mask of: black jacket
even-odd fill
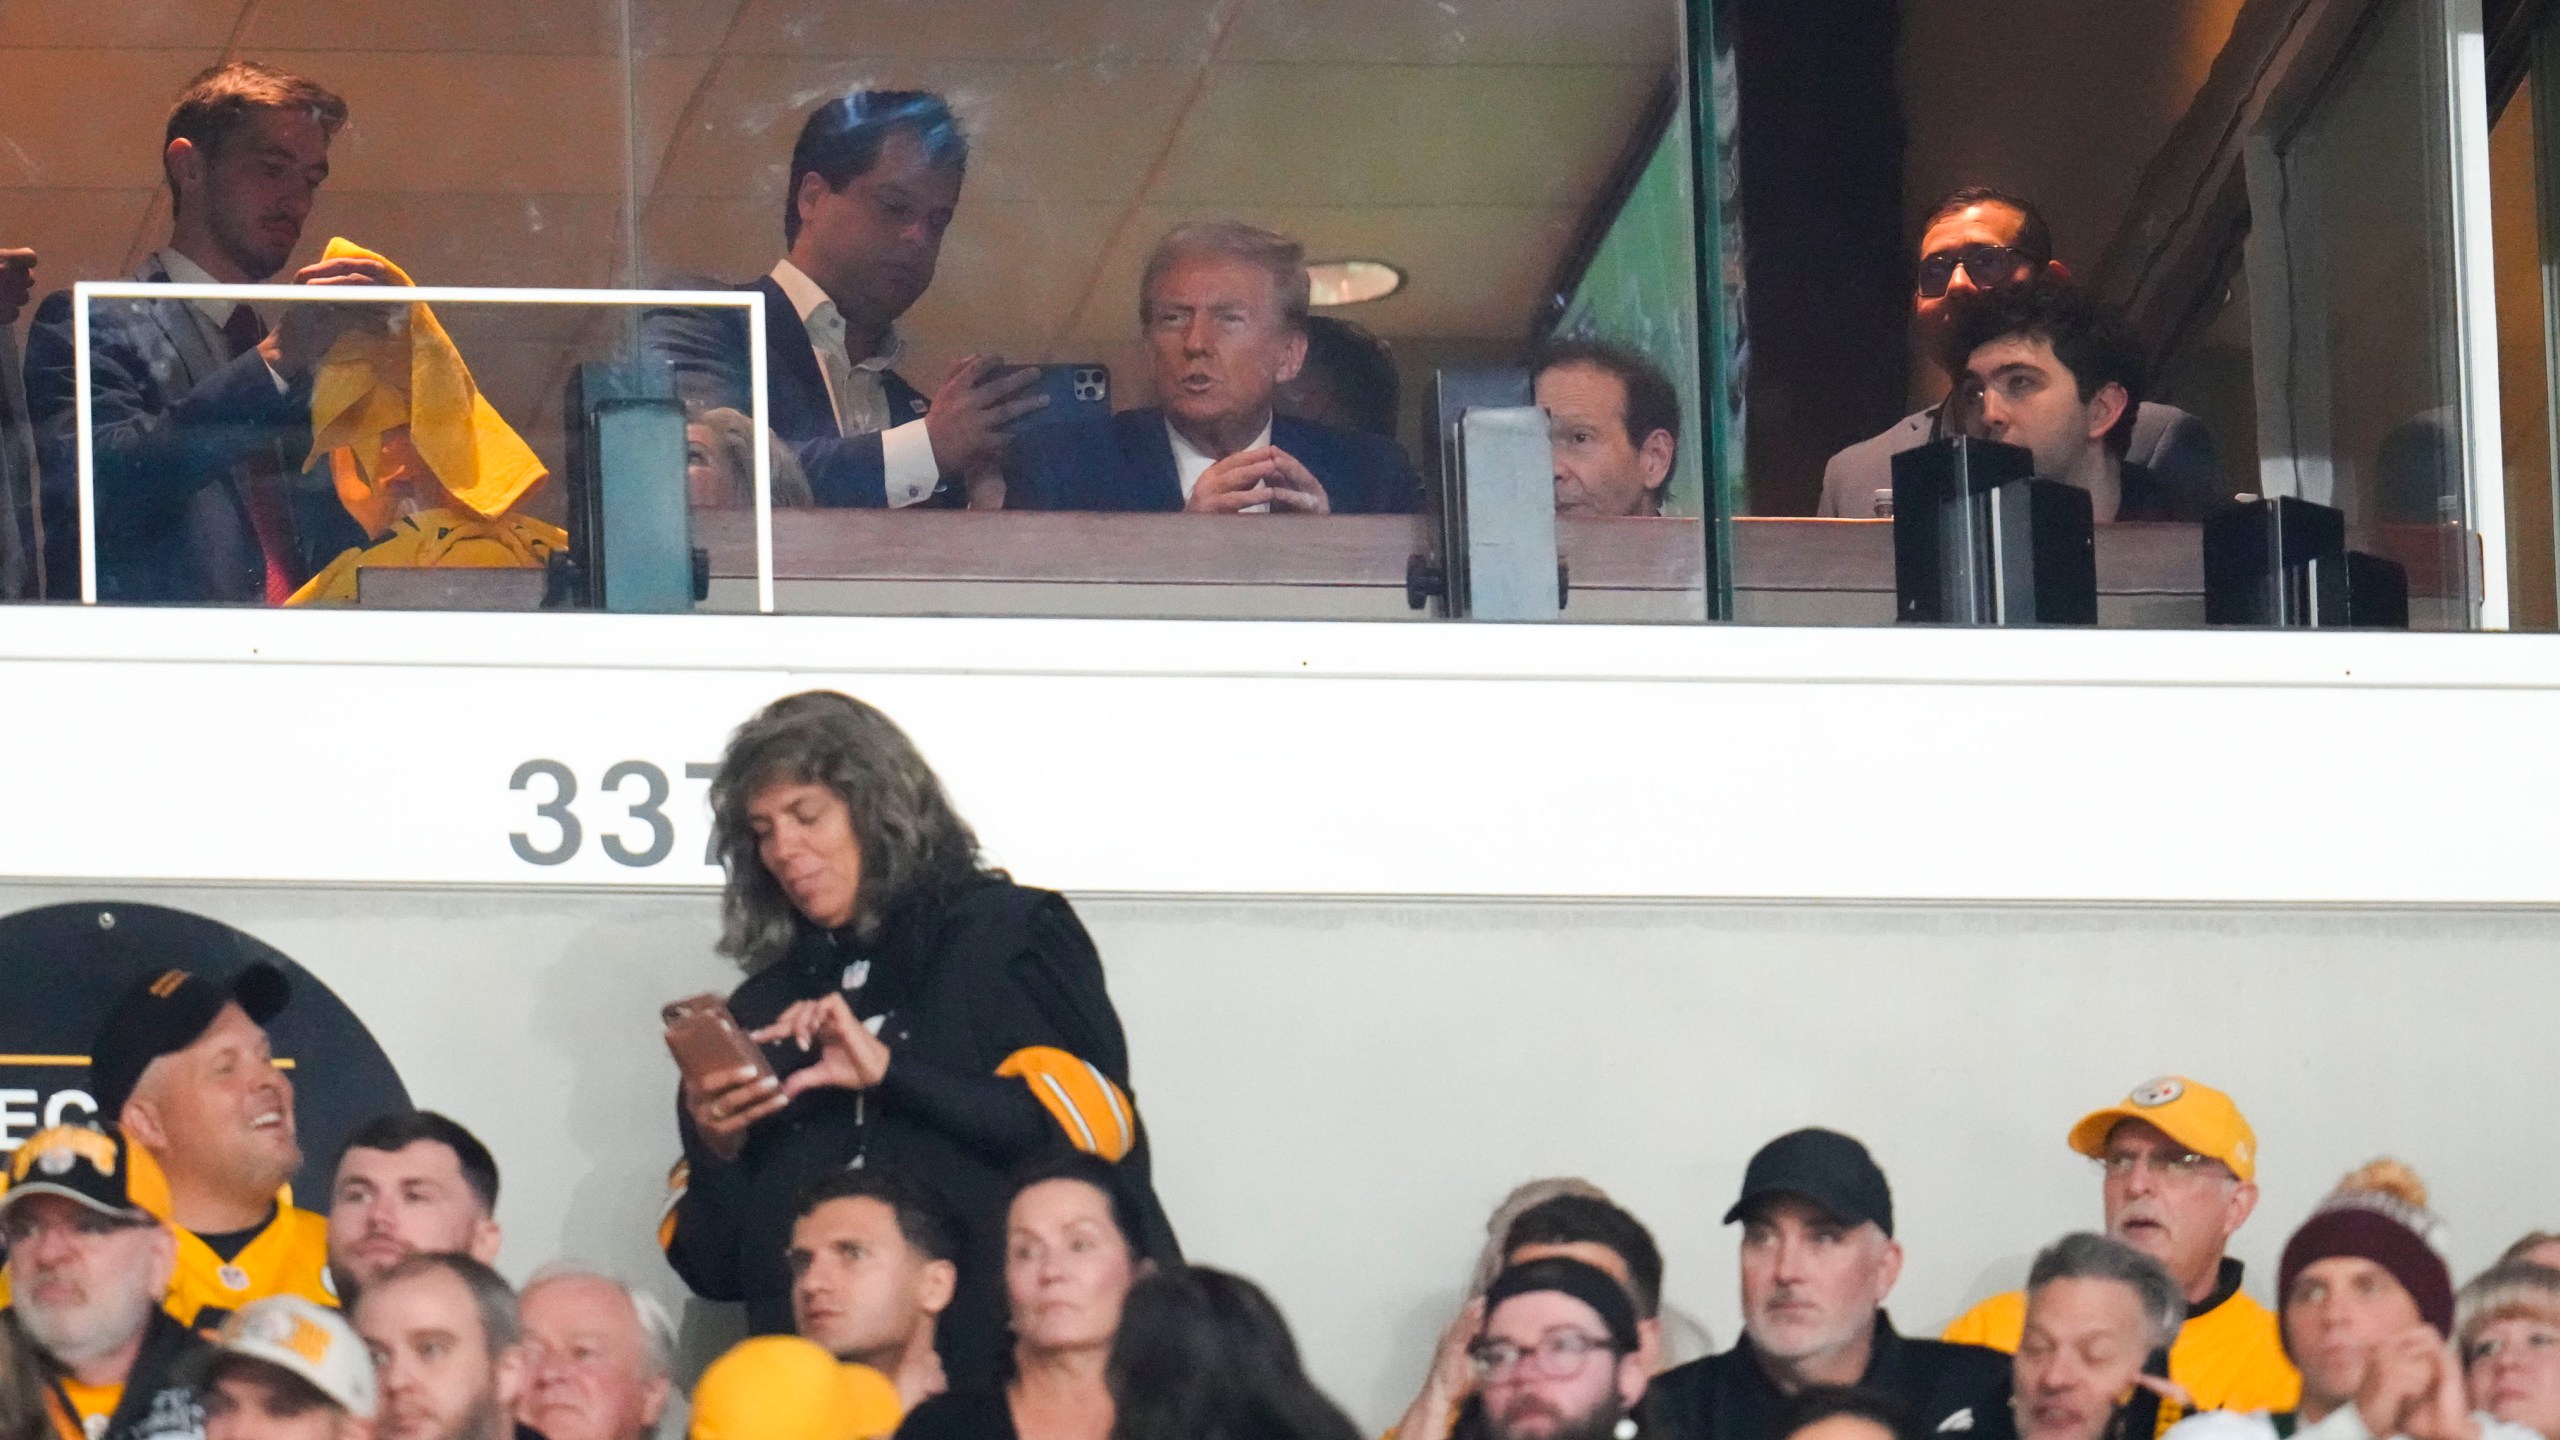
[[[191,1384],[181,1378],[193,1359],[210,1348],[208,1342],[155,1306],[150,1314],[142,1346],[127,1377],[121,1399],[100,1440],[201,1440],[204,1419]],[[57,1418],[56,1428],[61,1429],[61,1419],[75,1414],[60,1383],[64,1370],[29,1339],[13,1312],[0,1312],[0,1320],[9,1326],[17,1343],[36,1356],[47,1383],[49,1407]]]
[[[787,1333],[793,1328],[786,1251],[797,1196],[814,1181],[855,1164],[899,1166],[938,1189],[964,1228],[957,1292],[940,1323],[938,1347],[954,1385],[990,1378],[1004,1350],[1002,1205],[1008,1170],[1065,1140],[1023,1081],[993,1074],[1006,1057],[1027,1046],[1057,1046],[1099,1068],[1133,1100],[1126,1045],[1094,946],[1064,897],[995,879],[892,913],[868,946],[845,933],[807,929],[788,955],[746,980],[730,997],[732,1012],[750,1031],[769,1023],[792,1003],[843,991],[858,1018],[886,1017],[878,1032],[894,1055],[885,1082],[873,1092],[817,1089],[755,1126],[735,1164],[714,1158],[678,1107],[690,1175],[673,1211],[668,1257],[689,1286],[709,1299],[744,1301],[755,1333]],[[1178,1246],[1151,1188],[1149,1148],[1141,1118],[1136,1145],[1118,1168],[1147,1233],[1138,1238],[1150,1258],[1178,1260]],[[813,1059],[786,1045],[767,1047],[778,1073],[787,1075]],[[864,977],[858,988],[844,988],[857,966]]]
[[[1870,1361],[1859,1383],[1893,1394],[1910,1407],[1921,1435],[1963,1434],[2006,1412],[2010,1379],[2010,1357],[1985,1347],[1900,1337],[1884,1312],[1878,1311]],[[1730,1350],[1680,1366],[1657,1378],[1647,1392],[1665,1436],[1683,1440],[1774,1440],[1769,1431],[1784,1397],[1767,1375],[1746,1335]]]

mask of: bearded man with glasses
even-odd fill
[[[1524,1262],[1504,1270],[1486,1291],[1484,1329],[1468,1351],[1477,1373],[1485,1433],[1493,1440],[1631,1440],[1650,1428],[1639,1418],[1650,1375],[1639,1351],[1636,1312],[1626,1288],[1600,1269],[1578,1260],[1554,1257]]]
[[[1971,300],[2047,276],[2068,283],[2071,273],[2055,256],[2049,226],[2031,201],[1989,187],[1971,186],[1952,192],[1924,220],[1915,268],[1912,325],[1915,354],[1938,358],[1952,335],[1956,316]],[[1862,519],[1890,514],[1892,456],[1965,429],[1953,402],[1953,377],[1940,374],[1932,388],[1942,398],[1873,437],[1835,453],[1826,466],[1817,515]],[[2202,509],[2209,498],[2226,499],[2210,432],[2192,414],[2147,400],[2138,405],[2124,460],[2144,468],[2177,503],[2173,507],[2180,514]]]
[[[2137,1086],[2122,1102],[2085,1115],[2068,1134],[2070,1148],[2098,1162],[2107,1235],[2162,1262],[2186,1299],[2188,1312],[2172,1343],[2149,1358],[2144,1374],[2165,1378],[2186,1400],[2142,1389],[2133,1398],[2125,1434],[2136,1440],[2162,1434],[2187,1413],[2206,1410],[2289,1411],[2299,1402],[2301,1379],[2285,1352],[2276,1315],[2241,1291],[2243,1265],[2224,1250],[2257,1205],[2255,1133],[2228,1094],[2181,1076],[2164,1076]],[[1943,1338],[2014,1352],[2020,1343],[2027,1307],[2023,1291],[1987,1299],[1948,1327]]]

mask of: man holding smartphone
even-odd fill
[[[1048,402],[1026,393],[1037,377],[1031,370],[999,375],[1000,359],[972,355],[957,363],[930,400],[892,368],[906,347],[897,323],[934,279],[943,237],[955,214],[968,159],[968,142],[943,99],[926,91],[860,91],[829,101],[808,117],[793,151],[784,224],[787,253],[766,277],[745,288],[762,295],[767,321],[769,429],[794,450],[820,506],[874,508],[964,504],[973,485],[992,493],[1006,424]],[[642,321],[643,344],[674,367],[680,394],[692,407],[752,412],[746,318],[741,310],[651,310]]]

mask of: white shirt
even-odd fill
[[[905,508],[930,498],[940,478],[926,423],[921,418],[895,424],[882,375],[904,350],[903,336],[892,326],[881,352],[858,364],[851,362],[846,351],[846,323],[830,296],[786,257],[769,274],[791,301],[807,332],[827,389],[840,436],[882,435],[885,497],[890,508]]]
[[[2193,1415],[2175,1424],[2163,1440],[2275,1440],[2276,1428],[2267,1412],[2212,1411]],[[2294,1433],[2294,1440],[2375,1440],[2355,1404],[2343,1404],[2318,1423],[2302,1424]],[[2473,1414],[2483,1440],[2538,1440],[2538,1433],[2523,1426],[2497,1420],[2484,1411]]]
[[[225,327],[234,310],[241,302],[197,298],[184,302],[198,318],[208,341],[217,355],[229,356],[229,341]],[[171,282],[183,285],[211,285],[224,283],[182,253],[170,248],[156,252],[156,258]],[[279,394],[285,393],[290,387],[282,375],[269,365],[268,370]]]
[[[1215,459],[1194,447],[1168,419],[1165,423],[1171,444],[1182,496],[1187,506],[1200,477],[1216,463]],[[1257,437],[1243,449],[1248,450],[1267,448],[1272,444],[1272,424],[1267,416],[1266,421]],[[1242,508],[1238,513],[1267,513],[1270,508],[1268,502]]]

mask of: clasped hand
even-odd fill
[[[745,1134],[756,1122],[785,1108],[794,1098],[818,1088],[869,1089],[883,1082],[891,1062],[890,1048],[853,1015],[843,996],[833,994],[789,1006],[770,1024],[751,1032],[750,1038],[761,1044],[789,1038],[804,1052],[814,1050],[818,1058],[780,1081],[761,1076],[755,1067],[744,1065],[724,1079],[699,1086],[689,1079],[683,1085],[682,1100],[705,1144],[722,1159],[734,1159],[743,1147]]]
[[[2421,1323],[2390,1338],[2377,1349],[2354,1401],[2370,1433],[2378,1438],[2406,1436],[2411,1440],[2478,1440],[2479,1428],[2468,1405],[2460,1364],[2449,1344],[2431,1327]]]

